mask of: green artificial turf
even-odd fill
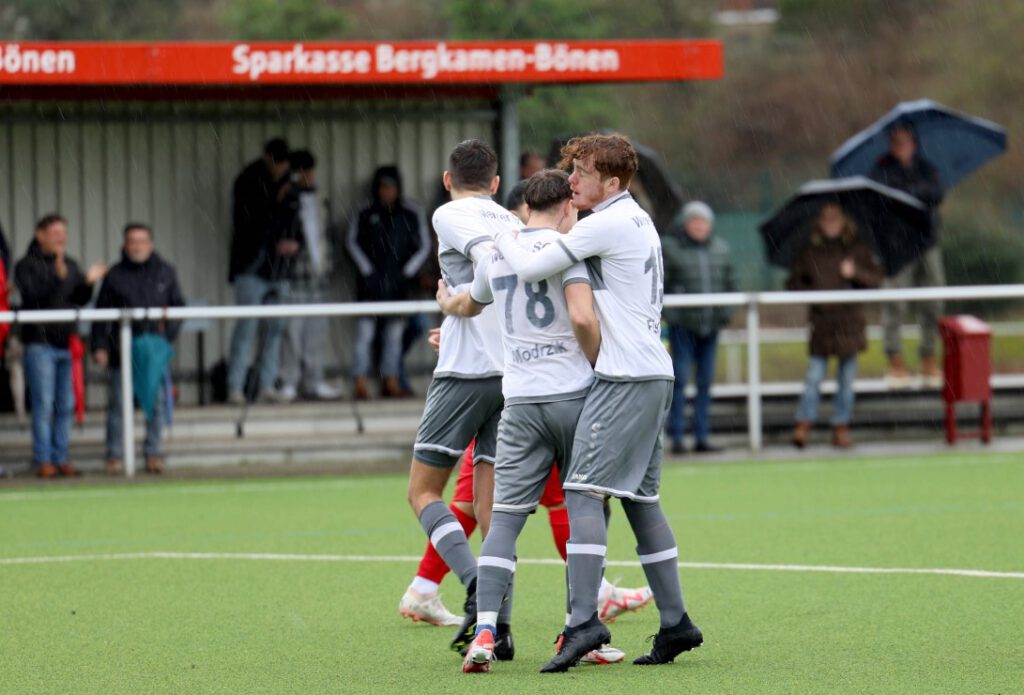
[[[516,661],[497,664],[491,674],[464,675],[446,645],[452,631],[401,621],[396,606],[416,567],[404,560],[186,559],[147,558],[0,565],[0,692],[394,692],[398,693],[503,692],[1019,692],[1024,686],[1024,578],[683,568],[682,578],[689,611],[705,632],[706,645],[666,667],[580,667],[567,674],[540,676],[536,670],[548,658],[564,612],[562,567],[520,562],[515,607]],[[668,465],[662,495],[685,561],[862,567],[957,568],[1024,573],[1024,457],[1005,453],[918,458]],[[425,540],[404,500],[404,478],[382,477],[197,482],[0,491],[0,557],[76,556],[163,551],[313,555],[419,556]],[[653,606],[613,624],[614,643],[632,657],[641,653],[658,620]],[[556,559],[543,512],[530,521],[519,546],[520,559]],[[635,560],[624,515],[613,517],[609,549],[611,560]],[[608,569],[624,585],[643,584],[642,570],[631,566]],[[449,607],[457,610],[463,592],[449,576],[442,589]]]

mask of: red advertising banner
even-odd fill
[[[710,40],[549,41],[323,42],[109,43],[83,42],[0,42],[0,85],[83,85],[194,86],[429,84],[572,83],[666,81],[718,79],[724,74],[722,43]]]

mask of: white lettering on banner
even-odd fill
[[[365,50],[335,50],[307,49],[301,44],[295,44],[290,50],[271,50],[253,49],[249,44],[237,44],[232,52],[233,65],[232,70],[233,74],[246,75],[253,81],[258,81],[262,75],[340,75],[356,73],[367,74],[372,70],[372,54]]]
[[[453,49],[442,42],[431,48],[404,49],[385,43],[377,46],[375,52],[375,69],[378,74],[418,74],[422,79],[430,80],[447,73],[495,73],[524,72],[532,65],[537,72],[567,73],[572,72],[613,73],[619,71],[621,63],[619,51],[615,49],[570,49],[567,44],[537,43],[531,51],[520,49],[489,49],[485,48]]]
[[[71,50],[33,49],[23,49],[17,44],[8,44],[0,47],[0,72],[6,72],[10,74],[59,74],[74,73],[76,68],[75,52]]]

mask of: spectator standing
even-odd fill
[[[943,200],[944,190],[937,168],[920,154],[915,129],[909,121],[897,121],[889,130],[890,151],[880,159],[871,174],[872,178],[887,186],[906,192],[921,201],[932,212],[926,252],[885,283],[890,288],[945,286],[943,260],[939,244],[940,218],[938,207]],[[883,305],[884,345],[889,364],[886,380],[891,387],[904,388],[912,385],[911,375],[902,354],[901,330],[906,311],[906,302]],[[933,388],[942,387],[942,374],[935,358],[938,324],[943,308],[942,302],[920,302],[915,304],[918,312],[921,335],[919,351],[922,385]]]
[[[519,163],[519,180],[522,181],[528,179],[536,173],[544,169],[546,165],[545,159],[535,150],[531,149],[527,149],[521,152]]]
[[[378,168],[371,181],[371,199],[357,211],[351,220],[347,237],[347,249],[358,269],[357,296],[358,301],[400,301],[408,299],[412,281],[430,253],[431,243],[424,213],[420,207],[403,197],[400,173],[396,166],[390,165]],[[367,378],[370,367],[373,340],[378,321],[383,323],[380,368],[382,397],[402,397],[408,395],[399,382],[402,352],[402,337],[406,322],[403,317],[360,317],[356,323],[356,338],[353,371],[355,397],[362,400],[369,397]]]
[[[668,420],[668,432],[672,440],[671,451],[676,454],[686,453],[685,389],[689,379],[691,367],[695,367],[697,392],[693,408],[694,451],[698,453],[714,452],[719,449],[710,443],[711,386],[714,379],[719,331],[731,321],[732,309],[728,307],[666,308],[662,314],[669,327],[669,335],[675,378],[672,404]],[[684,207],[680,224],[662,238],[665,292],[669,294],[730,292],[736,289],[730,250],[726,241],[713,234],[714,214],[708,204],[695,200]]]
[[[68,461],[70,429],[74,406],[71,376],[71,358],[69,342],[76,329],[75,322],[54,324],[26,324],[21,327],[25,370],[31,395],[32,445],[33,465],[39,477],[72,476],[79,473]],[[46,310],[71,309],[85,305],[91,298],[93,285],[104,277],[107,268],[102,264],[94,264],[83,274],[76,262],[66,255],[67,221],[59,214],[49,214],[40,219],[26,254],[15,266],[14,277],[21,296],[22,308],[26,310]]]
[[[10,251],[2,227],[0,227],[0,311],[7,311],[9,308],[9,294],[8,283],[10,263]],[[4,353],[5,342],[10,330],[10,324],[0,324],[0,358],[2,358]]]
[[[175,268],[155,252],[152,228],[142,223],[128,223],[123,232],[124,244],[120,261],[112,267],[105,277],[96,300],[96,308],[180,307],[185,305]],[[120,473],[123,454],[123,428],[121,378],[122,360],[117,324],[112,322],[93,322],[91,348],[94,361],[100,368],[109,368],[106,434],[106,469],[109,474]],[[162,381],[155,394],[155,406],[147,411],[143,451],[146,472],[162,473],[161,443],[166,395]],[[131,322],[133,342],[145,335],[158,336],[172,344],[180,331],[180,322],[145,319]]]
[[[798,408],[792,442],[798,449],[805,446],[817,416],[821,384],[827,372],[827,364],[830,357],[838,358],[837,390],[833,402],[833,447],[850,448],[853,444],[849,429],[854,407],[854,382],[857,366],[857,354],[867,348],[865,315],[861,304],[810,305],[809,312],[811,327],[809,364],[803,391]],[[822,208],[809,244],[793,263],[787,285],[787,289],[800,291],[861,289],[878,287],[882,280],[882,272],[870,248],[858,235],[853,223],[838,204],[826,203]]]
[[[234,284],[237,305],[254,305],[287,301],[291,261],[301,248],[301,241],[296,237],[286,200],[293,185],[289,178],[288,145],[284,139],[275,138],[266,143],[262,158],[250,163],[235,180],[233,191],[233,227],[229,279]],[[229,402],[239,404],[244,402],[247,372],[250,366],[261,319],[238,319],[235,324],[230,347],[230,357],[227,381]],[[266,327],[265,337],[258,369],[258,400],[274,400],[276,395],[273,389],[278,371],[281,337],[286,324],[285,318],[262,319]]]
[[[295,258],[290,290],[290,301],[297,303],[322,303],[326,301],[330,274],[333,268],[332,248],[321,213],[316,184],[316,160],[308,150],[297,150],[289,155],[294,186],[286,200],[292,211],[291,218],[297,229],[295,236],[302,239],[302,249]],[[331,401],[340,397],[340,392],[324,381],[324,355],[329,328],[326,316],[311,317],[296,317],[289,319],[282,343],[280,372],[281,388],[277,397],[284,402],[294,401],[300,393],[304,397]]]

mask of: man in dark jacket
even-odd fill
[[[890,151],[882,157],[873,170],[871,177],[883,184],[905,192],[920,200],[931,212],[931,224],[927,239],[929,246],[923,254],[886,283],[886,287],[897,288],[943,286],[945,282],[943,261],[939,244],[940,219],[938,208],[943,199],[944,191],[937,168],[920,154],[915,131],[911,123],[898,121],[889,130]],[[883,305],[884,344],[890,367],[886,379],[891,387],[904,388],[911,386],[911,377],[902,355],[901,329],[906,310],[906,303]],[[921,330],[919,349],[922,380],[925,386],[936,388],[942,385],[942,376],[935,357],[938,322],[942,312],[942,302],[918,302],[917,306]]]
[[[52,324],[24,324],[21,328],[21,337],[25,347],[24,365],[31,396],[33,452],[33,464],[39,477],[50,478],[59,475],[77,475],[77,471],[68,463],[68,448],[74,404],[71,377],[71,358],[69,342],[76,329],[74,322]],[[26,254],[15,266],[15,282],[20,292],[22,309],[29,310],[71,309],[85,305],[91,298],[93,285],[105,275],[106,267],[102,264],[94,264],[83,274],[77,263],[66,255],[67,223],[61,215],[51,214],[40,219]]]
[[[302,247],[287,202],[293,185],[289,177],[288,144],[282,139],[276,138],[266,143],[262,158],[249,164],[235,180],[233,191],[233,227],[229,279],[235,286],[237,305],[249,305],[286,302],[291,261]],[[259,319],[241,319],[236,321],[231,341],[228,380],[229,401],[241,404],[245,398],[243,392],[256,341]],[[279,319],[265,319],[267,327],[259,367],[258,388],[260,400],[273,399],[281,337],[287,321]]]
[[[410,283],[432,250],[425,216],[421,208],[402,196],[401,179],[398,169],[392,165],[380,167],[374,174],[371,185],[371,197],[351,219],[346,246],[359,272],[357,283],[357,300],[362,301],[400,301],[409,298]],[[379,319],[384,325],[381,363],[382,395],[387,398],[407,395],[398,382],[402,352],[402,337],[405,321],[403,317],[387,317]],[[371,360],[371,350],[377,319],[373,317],[358,318],[353,370],[355,396],[361,399],[370,397],[366,380]]]
[[[154,252],[153,231],[147,224],[129,223],[124,230],[124,244],[121,261],[112,267],[104,280],[96,301],[96,308],[179,307],[185,304],[174,267]],[[106,440],[107,472],[113,474],[120,472],[123,452],[123,434],[121,375],[121,355],[117,323],[96,321],[92,328],[91,347],[95,363],[101,367],[109,367],[109,380]],[[163,403],[166,395],[162,386],[156,392],[156,404],[146,422],[146,433],[143,448],[146,472],[162,473],[160,445],[163,423]],[[145,319],[132,324],[132,338],[147,334],[161,335],[169,342],[174,342],[180,329],[180,322]]]
[[[694,451],[700,453],[718,451],[709,441],[710,427],[711,386],[713,382],[719,331],[730,322],[732,311],[729,307],[690,308],[664,309],[663,316],[669,327],[669,336],[675,375],[673,400],[669,415],[668,432],[672,440],[672,453],[685,453],[685,390],[689,377],[691,365],[695,365],[697,394],[694,403]],[[662,238],[665,294],[730,292],[735,290],[734,272],[727,243],[713,234],[714,215],[709,205],[694,200],[683,208],[680,226]]]

